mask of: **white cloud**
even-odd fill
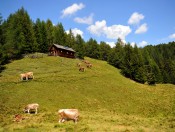
[[[90,26],[87,28],[91,34],[94,34],[98,36],[104,35],[108,38],[110,39],[114,39],[121,38],[123,40],[125,40],[125,38],[131,31],[130,27],[129,26],[117,25],[113,25],[108,27],[106,24],[106,21],[104,20],[100,21],[95,22],[95,24]]]
[[[147,43],[149,42],[144,41],[140,42],[138,45],[139,47],[143,47],[149,44]]]
[[[94,34],[98,36],[102,35],[104,33],[106,26],[106,21],[104,20],[100,21],[102,22],[99,21],[95,22],[95,25],[92,25],[88,27],[88,31],[89,30],[91,34]]]
[[[83,31],[80,30],[76,28],[70,30],[72,31],[72,32],[75,37],[79,34],[79,36],[80,34],[83,39]],[[67,30],[66,33],[69,34],[69,30]]]
[[[91,16],[80,18],[81,17],[77,17],[73,20],[78,23],[88,24],[89,25],[93,23],[93,14],[89,15]]]
[[[127,35],[131,32],[131,30],[129,26],[117,25],[113,25],[111,26],[106,28],[105,35],[106,33],[107,38],[114,39],[121,38],[123,41]]]
[[[65,17],[71,15],[75,13],[79,10],[80,10],[86,6],[82,3],[79,4],[75,3],[74,4],[68,7],[63,10],[62,11],[62,16],[60,17]]]
[[[142,19],[144,19],[144,15],[142,14],[140,14],[136,12],[134,12],[131,16],[128,21],[128,24],[133,25],[139,24]]]
[[[115,47],[115,42],[105,42],[110,45],[111,48]]]
[[[175,39],[175,32],[174,34],[172,34],[168,37],[171,39]]]
[[[137,44],[135,42],[131,42],[131,46],[133,47]]]
[[[142,24],[135,32],[135,34],[139,34],[147,32],[148,28],[146,23]]]

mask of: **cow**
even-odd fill
[[[17,113],[14,117],[14,120],[12,121],[19,122],[20,122],[20,121],[25,119],[22,115],[18,114]]]
[[[77,66],[80,67],[81,65],[81,63],[77,63]]]
[[[24,73],[22,74],[20,74],[21,80],[28,80],[28,75]]]
[[[34,79],[34,77],[33,72],[28,72],[26,73],[20,74],[21,80],[25,80]]]
[[[80,67],[79,70],[80,71],[84,72],[85,70],[85,68],[84,67]]]
[[[27,72],[26,74],[28,77],[28,79],[34,79],[34,77],[33,72]]]
[[[58,111],[59,117],[60,115],[59,123],[62,123],[69,120],[73,120],[75,124],[76,123],[77,123],[79,117],[79,113],[78,109],[61,109]]]
[[[92,64],[88,63],[90,64],[86,64],[87,68],[91,68],[92,66]]]
[[[31,111],[32,109],[32,111],[35,110],[35,113],[36,115],[39,107],[39,104],[35,103],[31,104],[28,104],[24,109],[25,114],[27,112],[29,115]]]
[[[82,61],[86,64],[90,64],[90,62],[86,60],[84,60]]]

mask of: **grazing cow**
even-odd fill
[[[91,68],[92,66],[92,64],[88,63],[90,64],[86,64],[87,68]]]
[[[28,77],[28,79],[34,79],[34,77],[33,72],[27,72],[26,74]]]
[[[90,62],[86,60],[84,60],[82,61],[86,64],[90,64]]]
[[[79,117],[79,113],[78,109],[60,109],[58,112],[58,113],[60,116],[59,123],[61,123],[69,120],[73,120],[75,124],[76,123],[77,123]]]
[[[85,70],[85,68],[84,67],[80,67],[79,70],[80,71],[84,72]]]
[[[35,103],[31,104],[28,104],[24,109],[25,114],[27,112],[29,114],[30,114],[30,110],[33,110],[31,111],[35,110],[35,114],[37,114],[37,109],[39,108],[39,104]]]
[[[28,75],[24,73],[25,74],[20,74],[21,80],[28,80]]]

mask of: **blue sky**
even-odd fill
[[[45,21],[49,18],[55,25],[61,22],[67,32],[71,28],[76,35],[77,33],[81,35],[86,42],[91,37],[95,39],[99,42],[104,41],[108,43],[113,46],[119,36],[126,43],[130,42],[132,44],[136,43],[140,48],[149,44],[156,45],[154,44],[166,43],[171,41],[175,41],[175,0],[0,0],[0,12],[4,20],[12,13],[14,13],[23,6],[30,16],[34,22],[38,18]]]

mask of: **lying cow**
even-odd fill
[[[17,113],[14,117],[14,120],[12,121],[19,122],[20,122],[20,121],[25,119],[22,115],[18,114]]]
[[[31,104],[28,104],[24,109],[25,114],[27,112],[29,115],[32,109],[33,112],[35,109],[35,113],[36,115],[39,107],[39,104],[35,103]]]
[[[78,109],[60,109],[58,112],[58,113],[60,116],[59,123],[66,122],[64,121],[73,120],[76,124],[77,122],[79,117],[79,113]]]

